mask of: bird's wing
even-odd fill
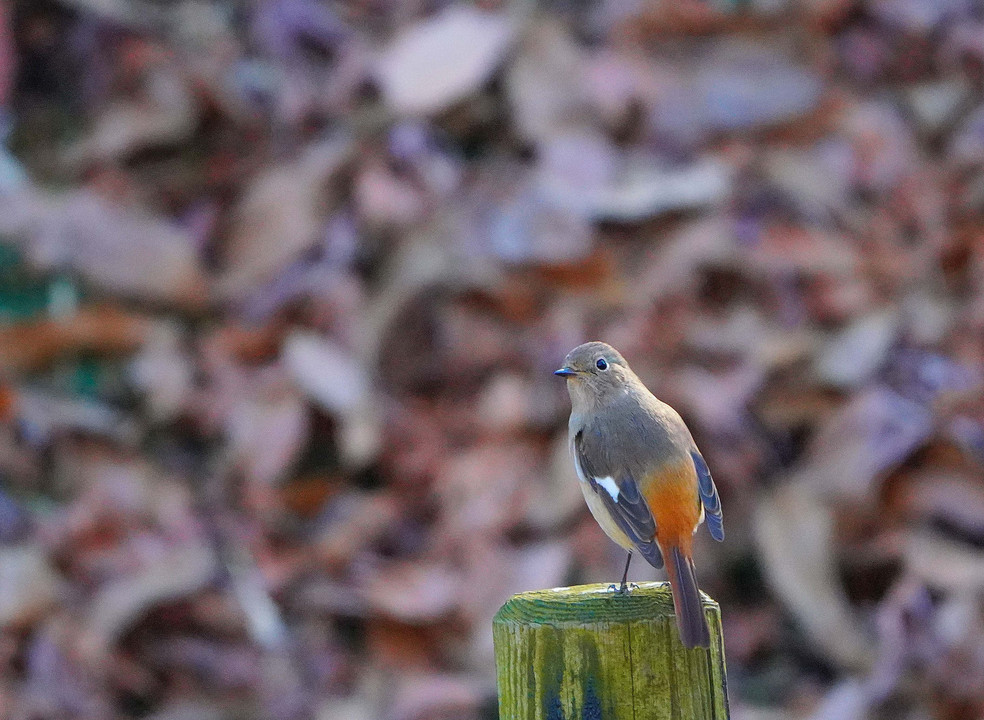
[[[575,462],[579,473],[601,499],[618,526],[633,543],[645,559],[656,568],[663,568],[663,558],[655,541],[656,523],[635,479],[626,472],[618,472],[602,466],[607,455],[600,445],[602,438],[596,433],[582,430],[575,435],[574,442]]]
[[[697,472],[699,493],[705,512],[705,520],[711,536],[718,541],[724,541],[723,517],[721,505],[718,493],[707,465],[700,453],[695,449],[690,452]]]

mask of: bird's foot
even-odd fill
[[[621,585],[611,584],[608,589],[611,592],[616,595],[628,595],[633,589],[638,589],[638,585],[634,583],[622,583]]]

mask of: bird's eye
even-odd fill
[[[600,370],[604,371],[608,369],[608,365],[607,361],[603,358],[599,358],[596,362],[596,367]]]

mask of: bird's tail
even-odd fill
[[[693,561],[677,544],[669,548],[666,566],[668,578],[671,586],[677,623],[682,643],[689,648],[700,647],[709,647],[710,642],[709,633],[697,583]]]

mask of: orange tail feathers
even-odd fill
[[[679,546],[674,545],[669,548],[669,552],[663,551],[666,558],[666,569],[672,592],[678,629],[683,645],[689,648],[702,647],[709,647],[710,639],[696,578],[694,565],[691,557],[683,552]]]

